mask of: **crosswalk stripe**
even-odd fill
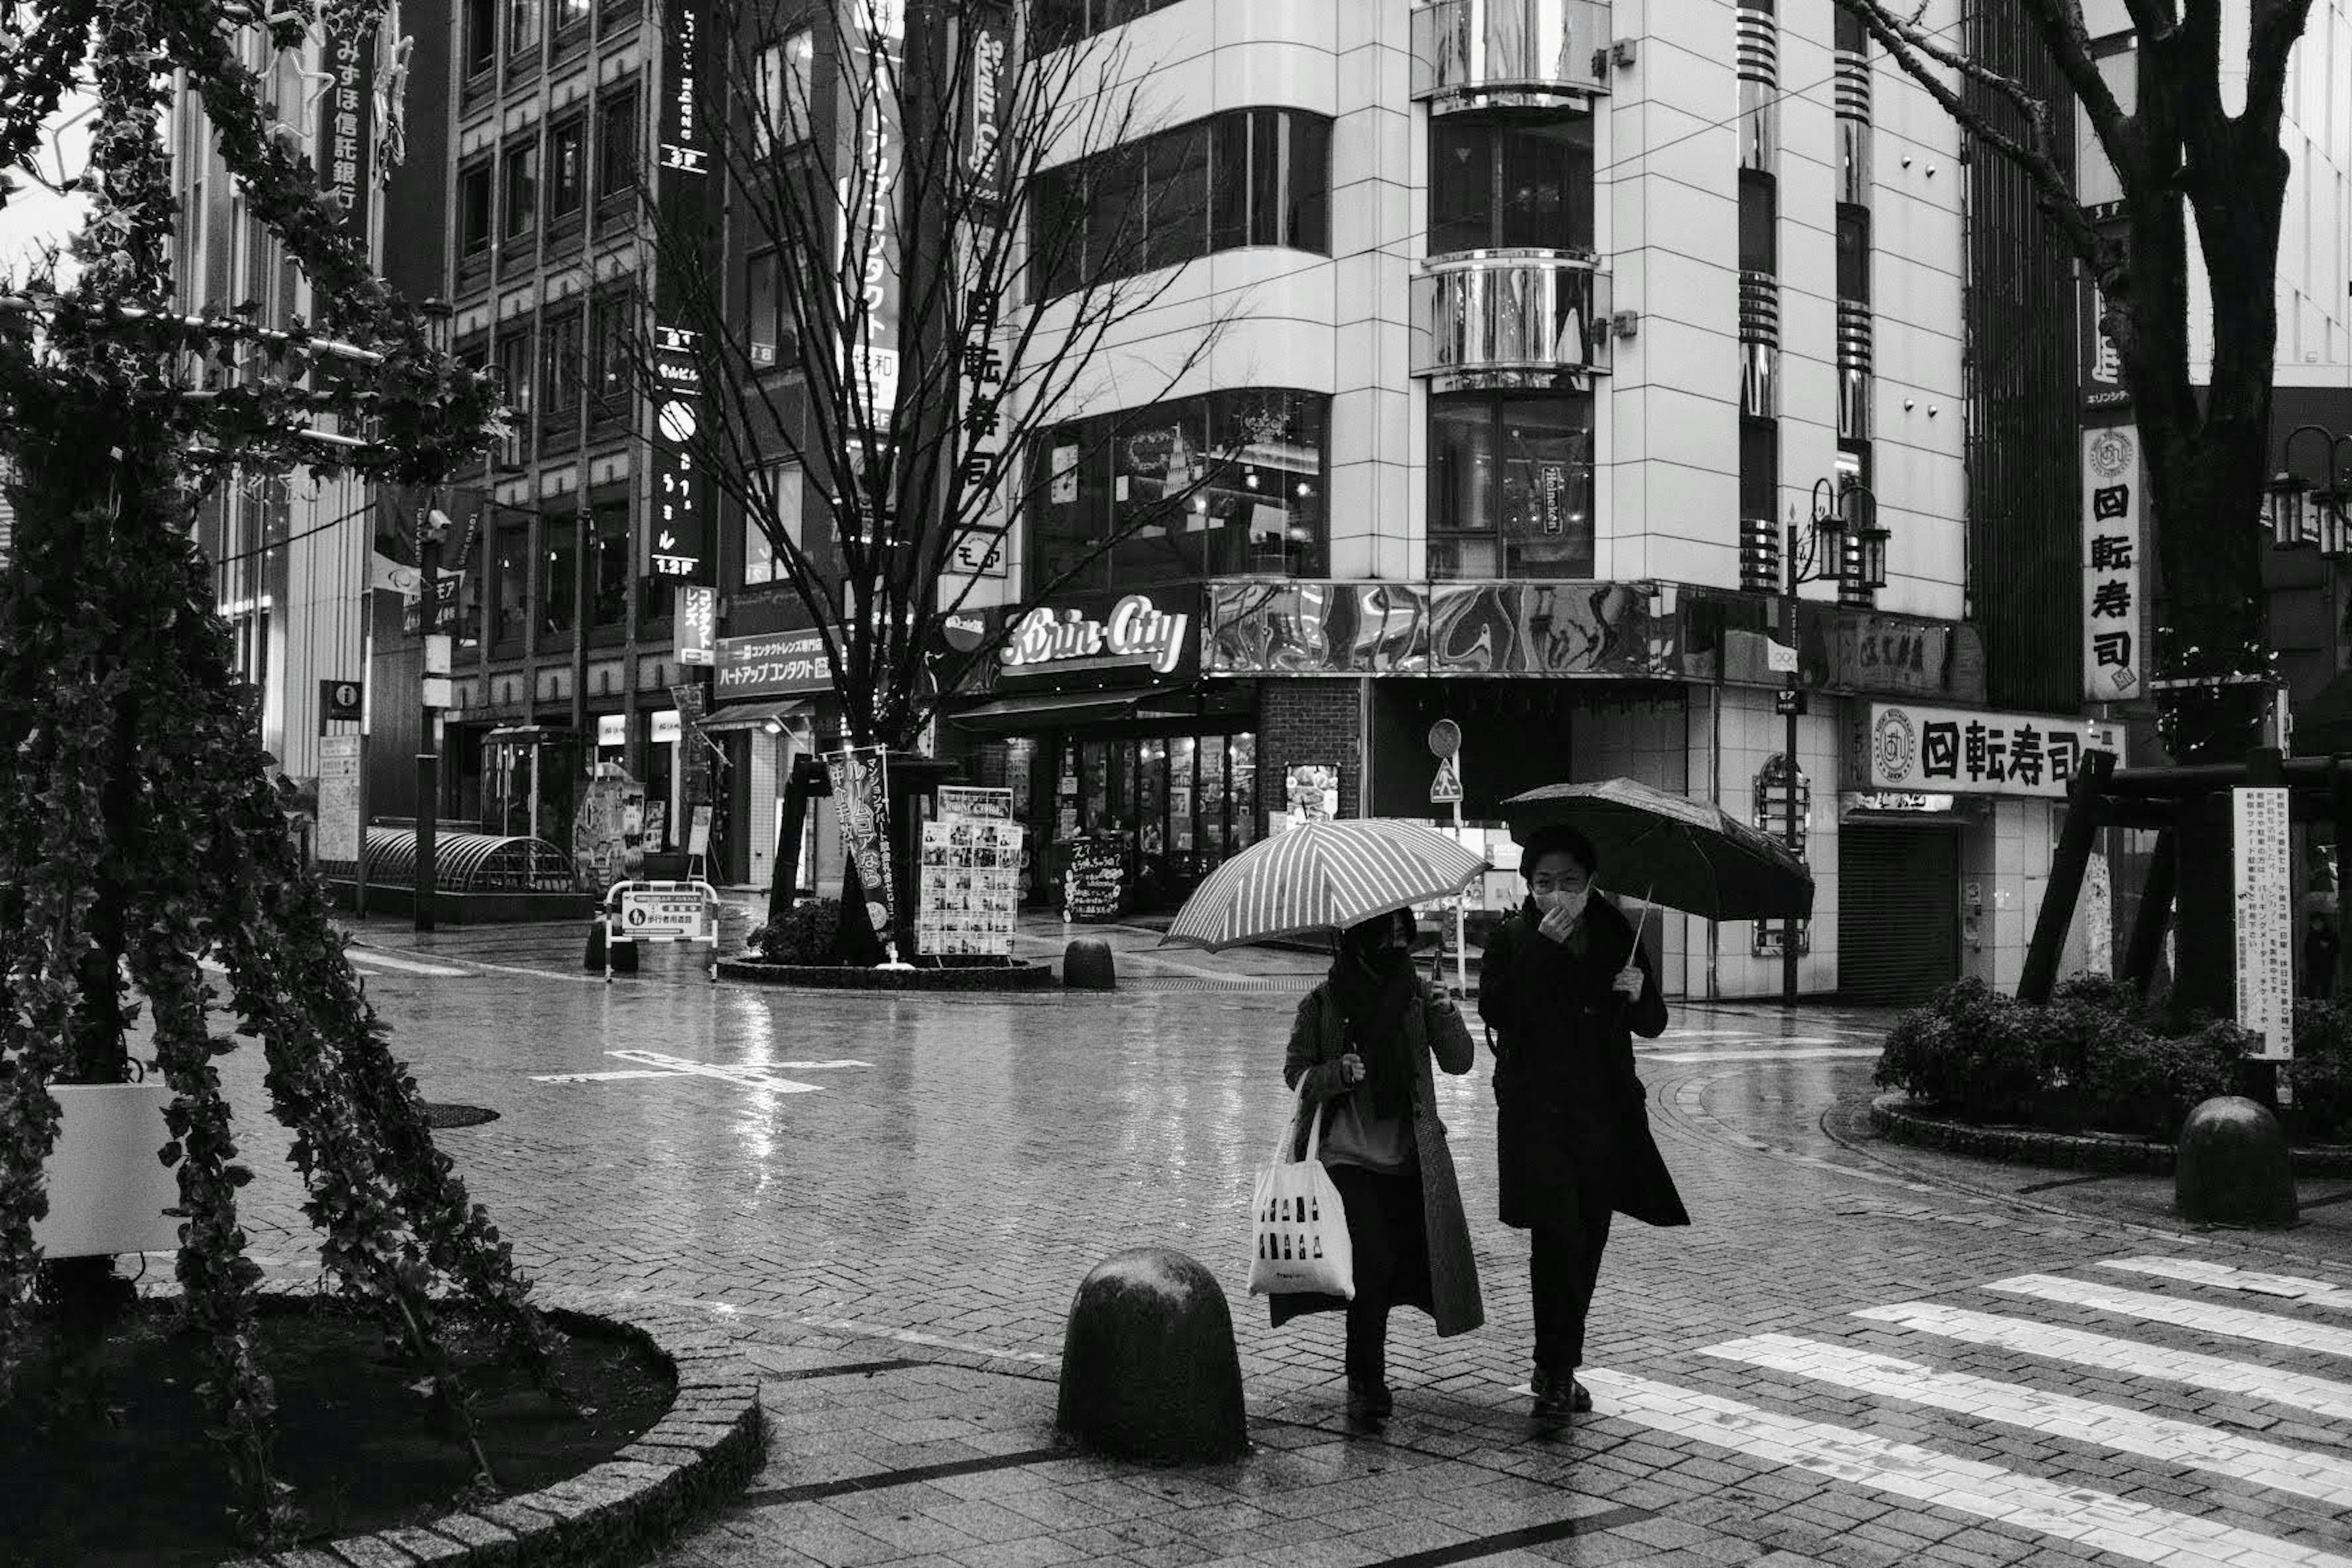
[[[2337,1310],[2352,1311],[2352,1290],[2326,1281],[2296,1276],[2264,1273],[2208,1260],[2163,1257],[2138,1258],[2100,1260],[2098,1267],[2237,1291],[2274,1297]]]
[[[1595,1397],[1595,1415],[1624,1418],[1646,1427],[1885,1493],[2003,1523],[2166,1568],[2352,1568],[2351,1558],[2089,1489],[2072,1487],[1913,1445],[1606,1370],[1587,1368],[1578,1374]]]
[[[2305,1351],[2352,1358],[2352,1330],[2179,1297],[2116,1289],[2053,1276],[2031,1274],[1989,1283],[1987,1289],[2118,1314],[2187,1329]]]
[[[1767,1047],[1674,1051],[1640,1050],[1635,1054],[1643,1061],[1670,1064],[1707,1063],[1878,1058],[1884,1053],[1879,1047],[1823,1046],[1786,1048]]]
[[[1779,1334],[1763,1334],[1706,1348],[1704,1354],[1835,1384],[1841,1388],[1971,1416],[2263,1486],[2338,1508],[2352,1507],[2352,1462],[2232,1432],[1964,1373],[1948,1372],[1850,1346]]]
[[[2144,1376],[2220,1393],[2237,1394],[2336,1419],[2352,1421],[2352,1384],[2258,1364],[2097,1334],[2087,1331],[1926,1302],[1913,1301],[1863,1309],[1853,1316],[1918,1332],[2136,1376]]]

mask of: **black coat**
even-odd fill
[[[1685,1226],[1691,1221],[1650,1132],[1643,1087],[1635,1074],[1631,1037],[1656,1037],[1668,1020],[1650,955],[1637,948],[1633,928],[1620,910],[1595,894],[1578,936],[1563,945],[1541,935],[1532,900],[1504,922],[1484,947],[1478,1011],[1493,1031],[1502,1220],[1518,1229],[1572,1224],[1583,1193],[1602,1189],[1612,1210],[1655,1226]],[[1612,987],[1630,957],[1645,977],[1639,998],[1629,1003]]]

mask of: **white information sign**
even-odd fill
[[[2085,697],[2094,701],[2115,702],[2140,696],[2141,677],[2141,479],[2137,426],[2120,426],[2082,431],[2084,665]]]
[[[700,942],[709,948],[709,978],[717,979],[720,902],[715,889],[702,881],[627,881],[614,883],[607,889],[603,907],[605,928],[605,981],[611,983],[614,943],[625,941],[652,943]]]
[[[965,821],[988,821],[1003,822],[1012,820],[1012,789],[1003,787],[968,786],[941,786],[938,792],[938,820],[944,823]]]
[[[361,828],[360,813],[361,751],[362,737],[354,733],[320,736],[319,742],[317,858],[324,862],[356,863],[360,858]]]
[[[2256,1059],[2285,1062],[2293,1056],[2293,976],[2289,795],[2284,788],[2237,788],[2232,791],[2234,851],[2237,1023],[2262,1038]]]

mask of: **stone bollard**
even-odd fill
[[[1069,942],[1066,947],[1062,981],[1066,987],[1108,991],[1116,989],[1115,964],[1109,943],[1102,939],[1080,938]]]
[[[2201,1102],[2189,1115],[2179,1140],[2175,1169],[2176,1211],[2182,1218],[2199,1223],[2281,1226],[2294,1223],[2298,1211],[2291,1156],[2280,1123],[2268,1109],[2247,1097],[2221,1096]]]
[[[1088,1450],[1110,1457],[1161,1464],[1231,1461],[1248,1449],[1241,1380],[1228,1304],[1214,1277],[1195,1259],[1171,1248],[1138,1247],[1116,1255],[1096,1267],[1080,1285],[1069,1314],[1060,1377],[1057,1429]]]

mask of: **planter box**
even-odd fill
[[[163,1114],[173,1096],[167,1085],[54,1085],[49,1091],[62,1112],[57,1141],[44,1170],[50,1213],[34,1226],[33,1238],[49,1258],[177,1250],[179,1220],[161,1212],[180,1203],[175,1170],[162,1163],[158,1152],[171,1139]]]

